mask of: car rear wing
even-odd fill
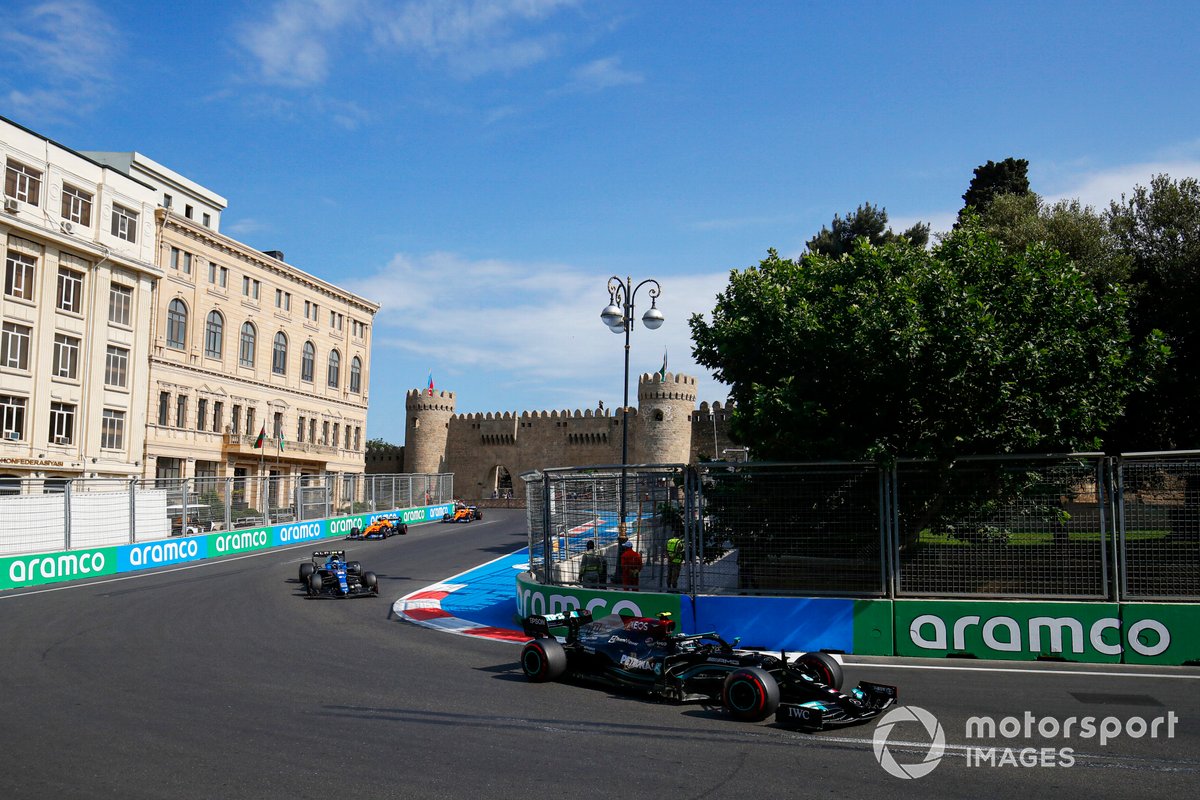
[[[312,551],[312,557],[315,558],[336,555],[343,560],[345,560],[346,550],[320,550],[318,551]]]
[[[572,638],[577,634],[580,627],[593,621],[593,617],[590,611],[583,611],[573,610],[568,612],[542,615],[531,615],[523,621],[523,630],[528,636],[552,638],[554,629],[565,629],[568,633],[568,638]]]

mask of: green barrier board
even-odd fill
[[[112,574],[117,570],[117,547],[102,548],[53,553],[35,554],[0,558],[0,590],[39,585]]]
[[[853,653],[857,655],[893,655],[895,643],[893,633],[893,603],[889,600],[860,599],[854,601],[853,630]]]
[[[680,619],[680,595],[642,592],[602,591],[571,587],[544,586],[533,581],[528,572],[517,576],[517,609],[521,617],[537,614],[558,613],[575,609],[590,610],[596,618],[615,613],[621,613],[634,616],[656,616],[661,613],[670,613],[676,621]]]
[[[1150,604],[1128,603],[1121,606],[1122,620],[1128,643],[1124,654],[1126,663],[1137,664],[1163,664],[1167,665],[1200,664],[1200,604]]]

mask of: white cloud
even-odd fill
[[[103,10],[88,0],[57,0],[30,5],[20,14],[12,13],[0,32],[0,50],[7,63],[36,65],[30,75],[41,85],[25,90],[12,90],[5,95],[6,104],[26,118],[42,118],[67,114],[77,115],[91,109],[112,86],[112,60],[122,44],[117,31]]]
[[[456,376],[486,377],[489,397],[459,396],[459,410],[502,410],[524,405],[514,398],[535,389],[547,397],[575,398],[572,406],[593,405],[598,397],[611,406],[618,405],[624,341],[604,326],[598,316],[608,301],[606,277],[556,263],[520,263],[494,259],[472,260],[444,252],[418,256],[399,254],[375,276],[352,283],[349,288],[383,304],[375,320],[375,364],[389,363],[388,375],[413,376],[436,364],[441,383],[452,389]],[[638,325],[631,339],[631,382],[638,373],[656,371],[661,365],[664,347],[669,351],[669,369],[697,376],[700,399],[724,401],[728,392],[692,360],[688,319],[693,312],[709,312],[719,291],[727,284],[727,272],[701,275],[657,275],[663,290],[658,303],[668,320],[655,332]],[[637,292],[635,313],[639,318],[650,305],[646,287]],[[376,369],[373,384],[393,380]],[[519,383],[520,391],[506,392],[505,387]],[[393,392],[414,387],[394,386],[383,390]]]
[[[444,63],[453,74],[466,79],[493,72],[510,72],[543,61],[557,53],[563,42],[558,34],[536,30],[538,23],[580,0],[411,0],[402,3],[391,0],[278,0],[265,16],[243,26],[238,38],[257,61],[261,79],[269,83],[290,86],[313,86],[327,79],[337,51],[374,47],[377,52],[398,52]]]
[[[620,58],[616,56],[595,60],[573,71],[573,81],[569,89],[577,91],[597,91],[618,86],[642,83],[644,79],[642,74],[622,68]]]

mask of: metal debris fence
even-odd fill
[[[371,475],[326,473],[294,476],[163,479],[6,479],[0,487],[0,556],[126,544],[183,535],[235,530],[299,521],[451,502],[454,498],[452,474],[417,474]]]
[[[945,464],[903,458],[892,463],[704,463],[696,465],[617,465],[542,470],[525,474],[531,567],[540,581],[555,585],[579,584],[579,562],[589,539],[607,560],[607,586],[689,593],[875,597],[1016,598],[1167,601],[1200,599],[1200,451],[1109,456],[1087,453],[962,458]],[[635,584],[621,568],[618,538],[624,533],[643,562]],[[683,542],[684,560],[673,568],[666,542],[676,537]]]

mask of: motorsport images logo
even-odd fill
[[[882,717],[876,727],[873,738],[873,750],[878,763],[892,776],[903,779],[915,779],[929,774],[938,764],[945,753],[945,733],[939,721],[931,712],[916,706],[901,706],[892,709]],[[916,722],[923,726],[930,739],[927,752],[921,761],[911,764],[901,764],[896,760],[889,747],[889,739],[895,726],[903,722]],[[891,746],[909,749],[923,745],[911,742],[893,742]]]

